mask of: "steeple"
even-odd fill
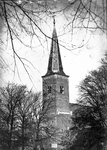
[[[49,58],[47,72],[43,77],[42,75],[43,93],[43,101],[45,105],[44,106],[47,110],[47,105],[51,106],[49,110],[49,117],[53,118],[52,119],[51,122],[53,126],[53,127],[57,129],[57,131],[55,135],[54,140],[51,140],[49,139],[50,142],[48,143],[49,145],[50,146],[45,149],[56,150],[61,150],[63,147],[60,145],[61,135],[63,135],[68,127],[70,127],[70,120],[69,97],[69,81],[68,76],[64,73],[63,68],[60,52],[58,40],[57,34],[55,26],[55,18],[53,21],[53,31],[52,36],[50,53]],[[57,134],[57,133],[61,133],[62,134]]]
[[[49,59],[47,72],[45,76],[54,75],[52,74],[57,74],[68,77],[64,72],[63,69],[61,57],[60,52],[58,40],[57,34],[55,26],[55,17],[53,20],[53,31],[52,35],[51,48]]]

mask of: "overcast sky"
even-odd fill
[[[73,29],[74,33],[73,36],[69,30],[71,30],[71,25],[67,28],[65,28],[69,21],[68,22],[62,14],[56,14],[56,28],[60,46],[60,49],[61,55],[64,71],[68,76],[69,74],[69,84],[70,102],[75,102],[76,99],[78,94],[77,91],[77,87],[82,79],[87,75],[89,71],[96,69],[100,64],[100,60],[103,56],[104,51],[107,50],[107,46],[106,37],[100,30],[95,30],[97,31],[93,33],[89,31],[88,31],[86,35],[86,30],[82,29],[82,30]],[[32,80],[32,83],[28,75],[24,69],[23,66],[17,58],[16,60],[17,64],[17,68],[15,73],[14,74],[13,56],[12,51],[9,45],[9,42],[7,48],[2,54],[3,58],[5,59],[8,65],[9,66],[4,66],[7,68],[2,70],[2,83],[4,84],[9,81],[14,82],[20,84],[26,84],[29,88],[33,88],[35,92],[40,91],[42,91],[42,80],[41,76],[42,76],[46,73],[48,64],[49,54],[50,52],[51,40],[49,39],[46,40],[40,33],[41,40],[43,45],[40,45],[39,41],[37,41],[36,37],[33,41],[33,47],[35,47],[31,50],[28,48],[22,45],[16,40],[13,42],[15,42],[15,46],[18,53],[21,57],[27,59],[25,60],[23,59],[24,63],[25,63],[30,76]],[[42,23],[41,26],[42,30],[49,36],[51,37],[53,28],[53,21],[52,17],[48,17],[46,15],[44,19],[45,19],[48,24]],[[23,40],[26,44],[30,44],[30,38],[23,35]],[[67,14],[69,19],[70,19],[69,12],[71,10],[67,10]],[[64,6],[67,4],[61,3],[60,7]]]

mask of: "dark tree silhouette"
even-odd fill
[[[36,149],[38,146],[42,148],[47,145],[48,141],[53,140],[56,132],[56,130],[54,126],[53,127],[52,121],[54,116],[50,116],[50,112],[53,107],[53,100],[48,100],[43,102],[41,98],[41,94],[39,93],[34,93],[33,91],[29,91],[26,86],[21,85],[11,84],[10,83],[5,87],[0,88],[0,149],[3,150],[16,150],[19,148],[23,150],[26,148],[31,149]]]
[[[47,146],[49,149],[49,144],[51,140],[54,140],[56,135],[57,129],[54,125],[53,123],[55,118],[55,115],[52,114],[52,110],[53,110],[55,106],[54,107],[54,102],[53,98],[50,98],[46,100],[41,103],[36,103],[36,104],[33,109],[33,115],[34,119],[33,120],[33,124],[32,133],[35,133],[33,134],[34,146],[34,150],[38,149],[38,146],[41,150],[43,148],[47,149]]]
[[[66,140],[63,140],[67,146],[68,147],[71,149],[75,149],[77,148],[78,150],[83,149],[89,150],[93,149],[95,150],[106,149],[107,143],[107,112],[107,87],[107,72],[106,57],[102,62],[101,68],[100,66],[98,70],[95,70],[93,71],[80,83],[79,88],[80,94],[77,103],[78,101],[78,106],[76,110],[73,113],[72,118],[71,116],[72,121],[72,125],[69,132],[68,132]]]
[[[40,94],[36,94],[38,93],[34,94],[32,91],[28,91],[27,88],[25,94],[23,98],[20,102],[17,113],[17,131],[19,136],[18,137],[18,143],[20,143],[20,145],[22,148],[22,150],[23,150],[27,147],[30,147],[28,148],[32,147],[32,142],[31,144],[32,136],[32,131],[31,133],[32,127],[32,122],[33,106],[36,105],[36,104],[39,99]],[[37,107],[36,109],[38,109]]]
[[[25,88],[27,87],[23,86],[19,86],[12,84],[7,84],[9,85],[5,88],[0,88],[0,92],[1,106],[2,106],[1,109],[1,122],[0,127],[1,125],[0,132],[2,133],[1,136],[1,140],[0,144],[2,148],[2,149],[6,149],[10,150],[16,148],[14,147],[18,148],[17,147],[16,145],[18,144],[16,140],[17,138],[17,134],[14,133],[16,133],[17,119],[17,110],[20,103],[23,98],[23,97],[25,93]]]

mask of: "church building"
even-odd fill
[[[51,42],[51,46],[48,64],[47,72],[43,77],[42,75],[43,85],[43,99],[44,103],[46,101],[51,102],[52,100],[53,104],[51,110],[49,113],[49,114],[52,118],[52,122],[51,122],[56,129],[57,129],[56,132],[54,140],[48,141],[48,147],[46,147],[46,150],[63,150],[64,147],[61,144],[61,138],[71,126],[72,122],[71,121],[71,116],[75,110],[81,106],[75,103],[69,103],[69,76],[64,72],[63,67],[60,51],[59,45],[58,38],[55,26],[55,20],[54,18],[53,26],[53,30]],[[96,143],[92,148],[92,150],[95,150],[96,148]],[[74,149],[80,149],[80,147],[74,147]]]
[[[55,26],[55,20],[54,18],[53,27],[53,31],[52,36],[51,47],[48,64],[47,72],[43,77],[42,75],[43,83],[43,101],[45,101],[47,99],[52,99],[54,103],[54,105],[51,113],[55,116],[54,119],[54,125],[58,130],[59,135],[57,135],[56,140],[51,142],[50,148],[49,149],[61,150],[62,148],[60,144],[61,135],[63,135],[64,131],[66,131],[70,126],[71,106],[69,102],[69,76],[65,74],[64,69],[63,71],[63,66],[61,58],[60,50],[58,40],[58,38]]]

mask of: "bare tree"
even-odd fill
[[[52,114],[52,110],[53,110],[55,106],[54,105],[54,100],[50,98],[45,101],[41,101],[41,103],[39,100],[38,104],[37,102],[33,109],[33,126],[32,131],[34,134],[33,133],[34,146],[34,150],[38,149],[38,147],[42,149],[43,148],[49,148],[49,144],[51,140],[55,139],[55,137],[57,129],[54,125],[54,123],[55,115]]]
[[[33,138],[32,134],[34,134],[30,131],[32,131],[33,118],[34,120],[33,115],[33,107],[35,106],[37,110],[38,108],[36,107],[36,103],[39,102],[40,98],[40,94],[36,94],[38,93],[34,94],[32,91],[28,91],[26,88],[25,93],[25,94],[23,98],[20,102],[17,112],[17,126],[16,128],[19,136],[18,137],[18,143],[20,143],[20,146],[22,149],[23,150],[27,147],[32,148],[32,143],[33,141],[32,136]]]
[[[0,148],[3,150],[11,150],[20,148],[23,150],[26,148],[32,149],[36,149],[38,146],[42,148],[48,144],[45,143],[47,143],[54,138],[56,132],[56,128],[54,126],[52,122],[54,118],[54,116],[49,112],[52,112],[53,106],[53,100],[48,100],[43,102],[41,98],[41,94],[39,93],[33,93],[32,91],[28,91],[27,87],[26,86],[11,84],[9,83],[7,87],[1,88],[0,89],[0,116]]]
[[[12,52],[13,50],[14,65],[17,69],[17,63],[16,58],[18,58],[20,62],[21,62],[29,77],[31,80],[31,78],[27,69],[26,61],[31,65],[33,66],[31,61],[30,63],[26,58],[22,58],[16,50],[15,41],[16,39],[21,43],[26,46],[32,49],[32,43],[34,39],[35,38],[43,47],[43,42],[41,38],[43,36],[46,41],[51,38],[49,35],[44,32],[42,28],[42,24],[48,25],[46,18],[52,18],[52,16],[56,15],[56,16],[60,14],[64,16],[67,22],[68,23],[64,25],[64,29],[65,31],[68,27],[70,33],[73,34],[73,30],[76,28],[77,29],[84,29],[92,31],[92,32],[96,30],[96,29],[100,29],[101,31],[106,32],[107,28],[107,19],[106,21],[107,15],[107,4],[106,0],[100,0],[102,1],[96,0],[70,0],[66,1],[62,0],[53,1],[49,0],[29,0],[31,1],[25,0],[1,0],[0,3],[0,19],[3,23],[2,24],[3,28],[2,33],[8,34],[7,35],[7,39],[9,38],[11,42]],[[30,38],[30,44],[26,44],[21,37],[22,33]],[[2,46],[7,44],[2,40],[2,36],[1,38],[1,42]],[[70,48],[68,48],[62,44],[60,45],[64,47],[69,50],[73,50]],[[79,46],[80,48],[83,44],[83,43]]]
[[[23,97],[25,90],[26,87],[24,86],[19,86],[12,84],[7,84],[9,85],[5,88],[1,88],[0,91],[1,96],[0,94],[0,96],[2,107],[1,109],[2,111],[1,115],[2,121],[1,127],[2,125],[1,132],[5,133],[2,136],[4,140],[1,142],[2,148],[11,150],[12,149],[16,146],[16,138],[15,133],[17,117],[17,112],[18,106]]]

